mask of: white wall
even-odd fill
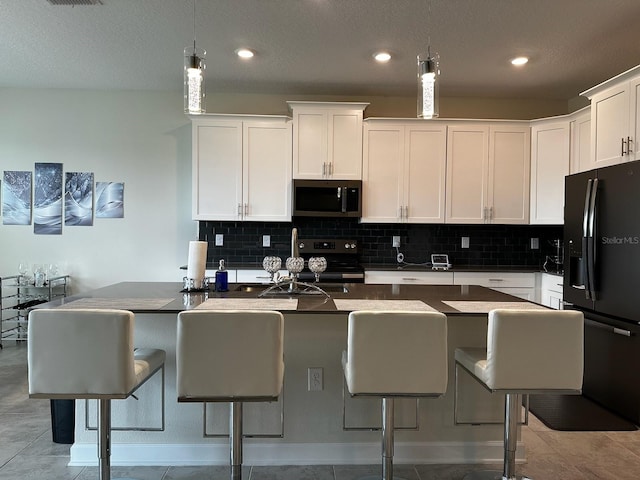
[[[182,113],[182,92],[113,92],[82,90],[28,90],[0,88],[0,170],[33,170],[36,162],[63,163],[63,172],[94,172],[94,181],[124,182],[124,219],[94,219],[94,226],[63,227],[62,235],[34,235],[32,226],[0,225],[0,276],[16,275],[19,261],[24,260],[30,263],[58,263],[62,272],[72,274],[72,292],[77,293],[122,281],[177,281],[181,276],[179,266],[186,263],[189,240],[196,238],[197,222],[191,221],[191,129],[189,119]]]

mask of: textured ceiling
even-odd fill
[[[425,51],[430,35],[432,49],[441,55],[441,95],[553,99],[570,99],[582,91],[640,63],[640,0],[234,0],[196,0],[196,23],[197,45],[207,50],[206,86],[209,92],[249,92],[299,94],[358,95],[415,95],[415,56]],[[183,48],[193,43],[193,0],[103,0],[100,6],[53,6],[46,0],[0,0],[0,87],[11,87],[181,90]],[[387,65],[376,64],[371,58],[374,51],[385,48],[395,56]],[[250,62],[238,60],[233,51],[243,46],[255,49],[256,57]],[[516,70],[507,61],[518,54],[532,58],[527,66]]]

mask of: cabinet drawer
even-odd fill
[[[429,285],[453,285],[453,272],[425,272],[403,271],[365,271],[365,284],[406,284]]]
[[[493,272],[489,273],[481,272],[454,272],[454,285],[478,285],[491,288],[511,288],[515,287],[530,288],[535,288],[535,273],[517,272]]]
[[[541,277],[541,289],[562,294],[563,292],[563,277],[561,276],[545,273]]]

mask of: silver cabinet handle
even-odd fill
[[[405,219],[409,220],[408,219],[409,215],[408,211],[409,212],[408,208],[410,208],[407,206],[409,205],[405,206]]]
[[[494,214],[494,207],[492,207],[494,206],[490,207],[489,212],[489,220],[493,220]]]
[[[505,280],[503,279],[489,278],[488,280],[491,282],[502,282]]]
[[[629,154],[633,153],[633,149],[632,151],[631,146],[633,140],[628,135],[627,140],[627,154]]]
[[[401,205],[399,208],[399,213],[398,217],[401,221],[403,218],[403,208]]]
[[[333,163],[331,162],[329,162],[329,176],[331,177],[333,174]]]
[[[244,205],[244,215],[247,216],[248,214],[248,205],[246,202]]]
[[[242,214],[242,204],[239,203],[238,206],[237,212],[238,216],[241,216]]]
[[[625,149],[625,143],[626,143],[624,138],[625,137],[621,138],[621,156],[624,156],[626,154]]]
[[[326,162],[323,162],[322,169],[322,177],[324,178],[326,175]]]
[[[620,335],[631,337],[632,333],[631,331],[618,328],[614,327],[613,329],[613,333]]]
[[[402,280],[405,281],[417,281],[418,279],[419,278],[411,277],[403,277]]]

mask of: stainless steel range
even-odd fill
[[[303,257],[307,263],[310,257],[325,257],[327,261],[327,267],[325,271],[320,274],[320,282],[325,283],[364,283],[364,269],[359,262],[358,240],[348,239],[298,239],[297,244],[299,255]],[[305,282],[313,282],[315,278],[313,273],[306,269],[299,273],[299,280]]]

